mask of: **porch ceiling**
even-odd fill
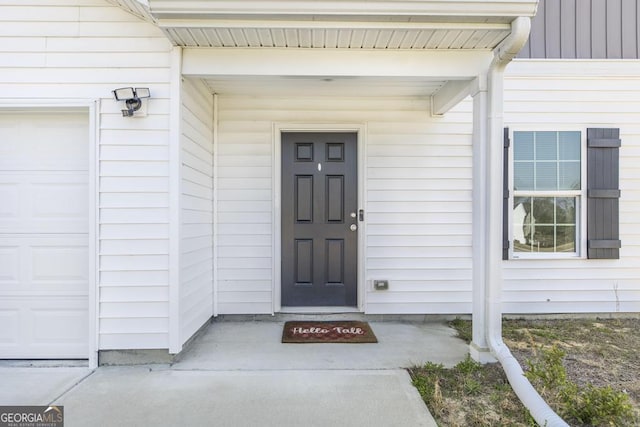
[[[443,114],[468,94],[470,82],[487,70],[493,52],[511,33],[511,24],[517,17],[533,17],[539,0],[194,0],[107,0],[160,27],[174,45],[183,47],[182,75],[203,78],[215,93],[242,94],[328,96],[406,96],[431,97],[432,114]]]

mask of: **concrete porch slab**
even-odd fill
[[[209,370],[286,370],[309,369],[315,370],[386,369],[406,368],[415,365],[422,365],[428,361],[452,366],[463,360],[468,352],[468,346],[456,336],[455,331],[442,323],[431,322],[425,323],[369,322],[379,341],[375,344],[284,344],[280,343],[284,321],[250,321],[245,322],[213,322],[185,353],[173,365],[173,369],[182,370],[196,369]]]
[[[168,369],[157,370],[140,367],[103,367],[55,403],[65,407],[65,426],[155,425],[160,426],[194,425],[239,426],[367,426],[437,426],[404,370],[311,371],[179,371]]]
[[[0,405],[47,405],[90,375],[94,371],[85,367],[32,367],[0,366]]]
[[[60,366],[0,365],[0,405],[64,405],[66,426],[158,425],[270,426],[423,426],[436,427],[435,423],[404,368],[429,361],[451,366],[465,358],[468,348],[445,323],[370,322],[379,342],[375,344],[284,344],[280,342],[284,321],[218,321],[208,325],[174,364],[102,367],[92,371],[85,366]]]

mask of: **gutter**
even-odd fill
[[[486,267],[486,326],[488,346],[492,354],[502,366],[513,390],[540,426],[551,427],[569,426],[566,422],[553,411],[537,392],[524,375],[523,370],[502,339],[502,314],[501,310],[502,274],[502,263],[492,261],[501,259],[502,241],[494,236],[487,239],[489,246]],[[487,123],[489,155],[489,195],[487,217],[490,233],[499,235],[502,227],[502,162],[494,164],[495,159],[502,160],[502,138],[504,94],[504,72],[506,67],[525,44],[529,36],[531,21],[526,17],[518,17],[513,21],[511,34],[494,50],[494,57],[488,72],[488,119]]]

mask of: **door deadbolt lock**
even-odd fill
[[[358,228],[359,227],[355,224],[351,224],[350,226],[350,230],[352,231],[356,231]]]

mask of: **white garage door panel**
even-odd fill
[[[5,180],[5,176],[0,176],[0,199],[3,203],[0,203],[0,220],[3,224],[13,218],[18,218],[18,213],[17,208],[19,204],[20,193],[18,184],[14,182],[7,182],[10,180]]]
[[[0,308],[0,325],[3,325],[0,328],[0,349],[15,347],[17,346],[20,340],[20,311],[17,309],[4,309]],[[0,351],[4,354],[3,350]]]
[[[54,290],[58,296],[62,291],[67,295],[88,295],[88,238],[83,235],[19,235],[0,234],[0,291],[5,295],[49,295]]]
[[[19,245],[14,245],[16,246],[9,245],[8,239],[2,238],[3,246],[0,246],[0,290],[4,290],[12,288],[19,288],[21,284],[20,281],[21,276],[20,271],[21,258],[20,253],[21,251]]]
[[[32,283],[37,286],[45,286],[50,289],[52,285],[72,285],[77,291],[85,293],[88,285],[88,255],[86,246],[59,246],[55,247],[49,246],[32,247]]]
[[[52,172],[45,173],[13,172],[0,171],[0,199],[2,203],[0,210],[0,233],[88,233],[88,175],[87,171],[60,174]]]
[[[89,291],[88,212],[88,170],[89,130],[87,113],[0,113],[0,358],[88,358],[88,295]]]
[[[5,358],[86,358],[88,354],[88,327],[87,298],[70,297],[56,298],[49,297],[46,301],[42,298],[22,297],[4,297],[0,303],[0,318],[2,322],[0,329],[0,354]],[[5,320],[7,325],[14,326],[11,329],[5,326]]]
[[[60,113],[56,114],[50,113],[35,114],[31,113],[1,113],[0,118],[0,170],[9,171],[40,171],[44,170],[61,171],[87,170],[89,151],[89,146],[87,142],[88,126],[86,115],[80,114]]]

